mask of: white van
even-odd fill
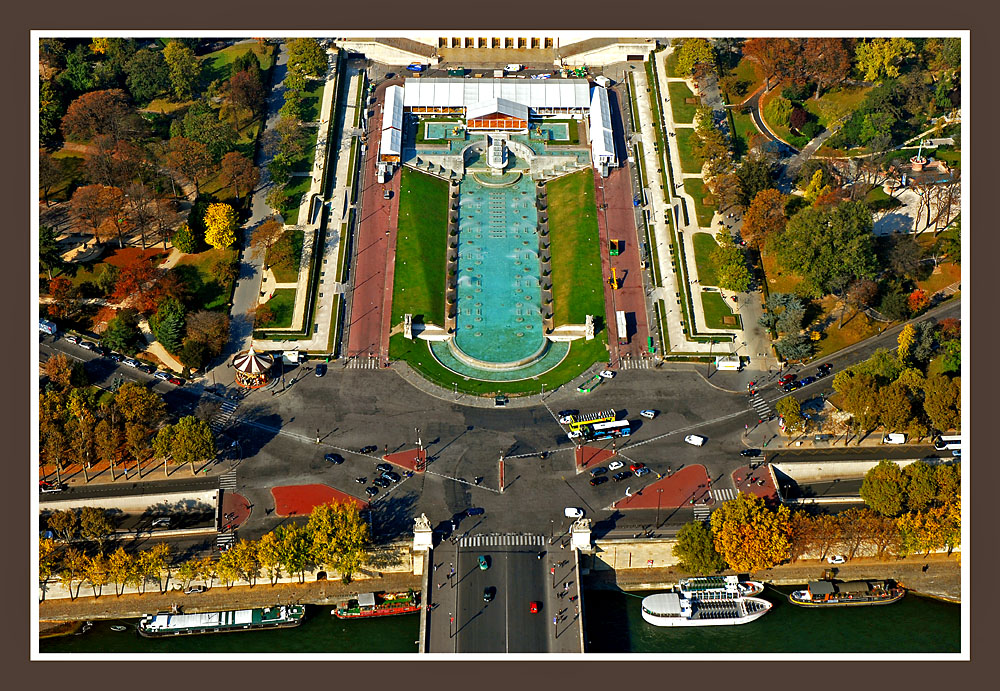
[[[566,507],[564,510],[565,517],[570,518],[578,519],[583,517],[584,513],[583,509],[574,507]]]
[[[703,446],[707,440],[707,438],[700,435],[693,434],[685,436],[684,441],[689,444],[697,446]]]
[[[516,73],[524,69],[524,64],[510,63],[505,66],[504,71],[507,72],[512,72]]]
[[[906,435],[901,433],[891,433],[883,437],[883,443],[888,444],[904,444],[906,441]]]

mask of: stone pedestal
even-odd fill
[[[412,319],[412,314],[404,314],[404,337],[409,340],[413,340]]]
[[[433,535],[431,526],[425,514],[421,514],[419,517],[415,518],[414,533],[412,553],[414,575],[423,575],[424,566],[426,558],[433,546]]]
[[[594,319],[593,315],[586,315],[585,329],[585,339],[589,341],[595,337],[595,332]]]
[[[571,548],[585,552],[591,551],[591,520],[586,518],[582,518],[575,521],[571,527]]]

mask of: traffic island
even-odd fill
[[[424,472],[426,465],[426,450],[422,448],[410,449],[390,454],[383,455],[382,459],[387,462],[413,472]]]
[[[322,484],[309,484],[275,487],[270,490],[275,502],[275,514],[280,517],[301,516],[308,516],[316,506],[331,503],[353,503],[360,509],[367,508],[367,503],[343,492]]]
[[[757,463],[742,466],[731,473],[733,484],[737,491],[751,494],[769,501],[778,498],[778,493],[776,488],[774,474],[769,464]]]
[[[710,494],[710,481],[706,468],[699,464],[685,467],[650,484],[629,496],[614,502],[612,506],[618,510],[667,508],[678,508],[700,504],[710,504],[714,502]]]

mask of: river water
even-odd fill
[[[961,652],[960,606],[909,594],[895,605],[815,610],[791,605],[784,596],[792,588],[767,589],[763,596],[776,604],[772,611],[755,622],[740,626],[683,628],[657,628],[641,619],[640,599],[649,594],[596,590],[584,593],[589,653],[703,653],[714,652],[847,653]],[[131,626],[126,632],[111,631],[111,624],[131,622],[98,621],[87,634],[40,640],[40,653],[236,653],[240,652],[311,653],[417,653],[419,614],[364,620],[340,620],[330,615],[328,607],[309,606],[304,625],[294,629],[156,639],[140,638]]]

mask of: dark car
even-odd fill
[[[756,448],[751,448],[749,449],[744,449],[739,452],[740,456],[745,457],[756,457],[761,454],[761,450]]]
[[[816,377],[812,376],[808,376],[799,381],[801,386],[806,386],[816,381]]]
[[[141,371],[148,374],[152,374],[156,372],[156,368],[151,365],[143,363],[139,363],[141,364],[136,368]]]
[[[383,197],[386,201],[387,200],[391,199],[392,195],[392,190],[390,189],[385,189],[383,193]]]
[[[322,377],[326,374],[327,370],[327,366],[324,362],[316,365],[314,373],[316,377]]]
[[[115,351],[111,351],[108,355],[108,358],[117,363],[121,363],[125,358],[125,356]]]
[[[480,507],[473,507],[466,510],[466,515],[469,516],[481,515],[485,513],[485,509]]]
[[[491,602],[495,597],[497,590],[495,586],[489,586],[484,589],[483,594],[483,598],[484,602]]]
[[[598,486],[607,482],[608,482],[608,478],[605,476],[598,476],[593,478],[589,481],[591,486]]]
[[[818,369],[817,376],[822,377],[829,375],[832,371],[833,365],[829,363],[825,363],[820,365]]]
[[[802,386],[802,381],[792,381],[785,384],[781,389],[786,393],[796,390]]]
[[[381,478],[382,477],[388,480],[394,484],[400,482],[401,478],[397,473],[390,471],[382,474]]]
[[[606,467],[600,466],[602,467],[597,467],[590,470],[590,474],[595,477],[606,474],[608,472]]]
[[[364,454],[368,454],[373,453],[377,451],[377,446],[373,445],[368,445],[363,447],[359,451],[359,453]]]
[[[390,486],[390,481],[383,477],[378,477],[373,480],[373,484],[377,486],[382,488],[386,488]]]
[[[373,497],[377,495],[379,490],[375,487],[367,487],[365,490],[366,495],[370,497]]]
[[[340,454],[334,453],[329,453],[324,456],[324,458],[326,461],[333,464],[338,465],[344,462],[344,458]]]
[[[569,416],[573,416],[578,415],[579,411],[575,409],[568,409],[566,410],[559,411],[558,416],[561,417]]]
[[[381,473],[388,472],[392,470],[392,466],[387,463],[378,463],[375,470]]]
[[[632,477],[633,473],[630,471],[620,471],[613,476],[614,482],[619,482],[627,478]]]

